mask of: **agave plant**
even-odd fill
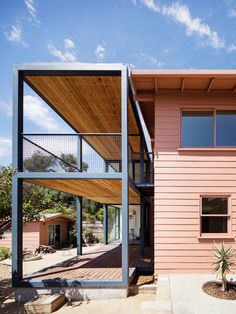
[[[222,286],[221,290],[225,292],[227,289],[227,279],[226,277],[227,273],[230,273],[232,269],[235,265],[235,257],[236,251],[231,247],[226,247],[224,243],[223,243],[218,247],[214,242],[213,254],[214,264],[213,262],[214,267],[212,271],[218,274],[221,280],[222,284]]]

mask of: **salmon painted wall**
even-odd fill
[[[32,249],[34,249],[39,246],[39,226],[40,222],[36,221],[32,221],[34,222],[31,222],[24,224],[23,241],[23,248]],[[7,230],[9,231],[4,232],[3,237],[4,238],[0,240],[0,247],[4,247],[11,248],[12,241],[12,237],[11,230]]]
[[[40,225],[40,244],[43,245],[48,245],[48,227],[50,224],[57,225],[61,225],[61,245],[66,244],[68,241],[67,236],[68,224],[68,220],[62,219],[58,218],[60,219],[54,219],[50,221],[46,221],[44,224],[41,220]]]
[[[231,196],[232,224],[231,238],[227,239],[214,238],[215,242],[224,241],[236,247],[235,241],[236,231],[236,151],[214,151],[183,151],[177,150],[180,146],[180,109],[203,108],[232,109],[236,110],[236,100],[232,97],[211,96],[190,94],[186,95],[183,93],[170,96],[166,95],[157,96],[155,104],[155,187],[154,234],[155,274],[166,273],[209,273],[212,268],[211,250],[213,239],[200,239],[200,195],[217,195],[227,194]]]

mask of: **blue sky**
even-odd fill
[[[0,44],[1,50],[0,69],[0,165],[11,164],[11,129],[12,65],[27,62],[120,62],[129,64],[133,68],[142,69],[149,68],[156,69],[173,68],[232,69],[236,68],[236,0],[179,1],[131,0],[56,0],[52,1],[44,0],[0,0]],[[25,93],[25,132],[70,132],[70,130],[33,92],[26,88]]]

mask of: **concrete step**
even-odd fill
[[[155,284],[145,284],[140,286],[134,285],[129,286],[129,294],[156,294],[157,289],[157,285]]]
[[[62,294],[48,295],[42,296],[35,300],[26,302],[24,305],[24,307],[27,313],[33,313],[37,314],[42,313],[48,314],[46,313],[51,313],[58,309],[63,305],[65,301],[65,296],[63,292]]]

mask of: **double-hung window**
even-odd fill
[[[200,203],[201,201],[200,224],[201,232],[201,236],[218,235],[222,236],[223,235],[228,235],[230,232],[230,196],[201,196]]]
[[[217,110],[213,109],[211,110],[182,110],[182,114],[181,119],[182,119],[181,130],[181,147],[186,148],[203,148],[232,147],[236,147],[236,110]]]

